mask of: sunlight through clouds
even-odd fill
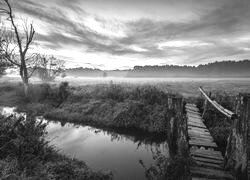
[[[208,1],[192,0],[181,0],[177,1],[169,0],[129,0],[125,1],[119,0],[106,0],[105,2],[98,0],[85,0],[87,1],[75,0],[70,1],[64,0],[53,0],[49,1],[45,0],[37,1],[25,0],[15,1],[15,10],[17,14],[32,21],[36,30],[36,45],[40,52],[53,54],[64,58],[69,66],[76,64],[84,67],[86,63],[101,64],[103,69],[130,67],[137,65],[147,65],[160,63],[167,64],[192,65],[215,60],[225,60],[225,58],[232,58],[229,60],[240,60],[250,55],[248,49],[250,46],[249,34],[250,24],[250,1],[244,0],[240,1],[230,0],[212,0]]]

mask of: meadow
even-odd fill
[[[141,79],[95,78],[72,78],[68,83],[63,80],[70,80],[69,77],[65,79],[59,79],[55,82],[45,84],[33,79],[28,97],[24,97],[22,85],[18,80],[10,82],[3,78],[0,84],[0,105],[3,106],[17,107],[17,111],[24,112],[28,114],[43,116],[50,120],[56,120],[65,123],[70,122],[76,124],[89,125],[95,127],[112,129],[118,132],[125,129],[132,131],[142,132],[145,134],[154,134],[166,138],[169,127],[169,120],[176,115],[175,109],[168,109],[168,98],[175,97],[183,97],[185,101],[193,102],[197,104],[203,114],[204,100],[198,90],[198,86],[202,86],[208,93],[211,93],[211,98],[215,100],[226,108],[233,111],[235,97],[241,92],[250,92],[250,84],[248,79],[151,79]],[[204,114],[205,123],[209,129],[220,149],[224,154],[226,146],[227,138],[229,134],[232,122],[224,117],[212,107],[208,106]],[[188,162],[179,157],[173,157],[172,161],[178,169],[183,169],[177,162],[181,162],[186,165]],[[69,160],[65,157],[59,157],[65,163],[64,168],[68,162],[77,167],[79,163]],[[165,159],[162,163],[168,172],[170,167],[168,162],[167,164]],[[99,173],[97,177],[104,178],[103,174]],[[8,160],[4,159],[3,164]],[[20,174],[24,173],[20,169]],[[44,149],[48,149],[47,145]],[[180,158],[178,161],[174,159]],[[84,167],[80,165],[80,169]],[[167,171],[160,171],[166,173]],[[75,173],[74,171],[69,173]],[[105,177],[110,178],[110,176]]]

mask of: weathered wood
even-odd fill
[[[237,179],[250,179],[250,177],[248,173],[248,167],[247,169],[249,158],[249,144],[250,142],[248,138],[248,133],[250,126],[250,95],[248,94],[239,94],[239,95],[236,100],[235,107],[236,112],[237,116],[236,115],[232,124],[232,129],[230,135],[228,139],[226,152],[225,156],[225,160],[226,168],[231,170],[232,172],[233,170],[236,175]]]
[[[207,129],[205,125],[200,123],[197,123],[189,121],[188,123],[187,121],[188,127],[194,127],[202,129]]]
[[[214,143],[207,142],[195,140],[195,141],[190,140],[189,143],[192,147],[193,144],[193,146],[197,146],[208,147],[217,148],[217,145]]]
[[[212,178],[217,179],[224,179],[231,180],[233,179],[232,175],[231,175],[228,173],[224,171],[220,170],[211,169],[202,167],[191,167],[191,174],[197,177],[203,177],[208,179]]]
[[[191,173],[192,179],[232,179],[232,177],[229,173],[224,171],[224,166],[223,168],[224,160],[222,154],[218,151],[214,151],[217,147],[217,146],[212,137],[209,131],[203,122],[201,115],[195,105],[189,104],[186,105],[187,127],[189,140],[188,142],[190,147],[191,155],[192,159],[194,160],[195,164],[191,166]],[[202,149],[196,149],[200,147]]]
[[[191,127],[203,128],[206,129],[206,127],[200,124],[196,124],[191,122],[188,122],[188,126]]]
[[[215,101],[210,99],[207,94],[206,94],[202,88],[201,86],[199,89],[204,96],[208,101],[209,102],[219,111],[227,117],[231,119],[231,118],[235,116],[235,114],[229,110],[226,109],[220,105]]]
[[[204,162],[196,161],[196,164],[201,167],[208,167],[212,169],[216,169],[223,170],[224,168],[220,165],[212,163],[206,162]]]
[[[224,158],[223,158],[221,153],[218,151],[201,150],[200,150],[197,150],[191,153],[192,157],[193,156],[205,157],[213,159],[219,159],[224,161]]]
[[[205,162],[212,163],[216,164],[223,165],[224,161],[223,163],[223,160],[219,159],[214,159],[201,157],[193,156],[193,159],[196,161]]]
[[[190,141],[202,141],[212,143],[214,143],[213,139],[208,138],[196,137],[190,137]]]
[[[209,131],[207,129],[198,127],[190,126],[189,125],[188,129],[202,132],[208,132],[209,134]]]
[[[201,119],[201,117],[200,116],[196,114],[188,113],[188,117],[191,117]]]

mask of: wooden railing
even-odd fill
[[[211,105],[228,118],[232,120],[231,123],[231,131],[228,138],[227,142],[227,146],[224,159],[225,167],[227,169],[233,171],[237,179],[241,180],[250,179],[250,141],[250,94],[244,94],[240,93],[236,98],[235,103],[235,113],[231,112],[231,111],[226,109],[219,104],[215,101],[210,98],[205,92],[201,86],[199,89],[205,98],[206,102],[210,102]]]
[[[231,112],[230,110],[226,109],[219,104],[215,101],[210,99],[210,98],[205,92],[202,87],[199,87],[199,89],[207,101],[211,103],[211,105],[213,105],[216,109],[227,117],[231,119],[233,119],[235,117],[235,113]]]

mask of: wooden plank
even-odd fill
[[[207,132],[202,132],[192,129],[188,129],[188,134],[196,135],[201,136],[207,136],[212,138],[211,134]]]
[[[209,135],[204,135],[196,133],[190,132],[190,130],[188,136],[191,137],[195,138],[199,138],[212,139],[213,141],[213,138]]]
[[[201,167],[205,167],[213,169],[218,169],[223,170],[223,166],[221,165],[216,164],[207,162],[204,162],[196,161],[196,165],[197,165]]]
[[[193,128],[189,126],[188,129],[188,131],[193,131],[204,134],[209,134],[207,135],[211,136],[209,131],[208,130],[203,128],[204,129],[200,128],[194,128],[193,126]]]
[[[198,110],[197,106],[194,104],[189,104],[191,103],[185,105],[185,107],[188,107],[193,108]]]
[[[187,123],[189,123],[202,126],[202,127],[206,127],[207,128],[203,122],[198,120],[188,119],[187,118]]]
[[[190,125],[199,126],[207,129],[207,128],[203,123],[191,121],[187,121],[187,124]]]
[[[208,158],[198,157],[194,156],[193,159],[196,161],[203,162],[212,163],[216,164],[223,165],[224,161],[223,160],[213,159]]]
[[[204,136],[194,135],[189,135],[191,136],[187,136],[191,139],[196,139],[207,140],[214,141],[213,138],[212,138],[208,136]]]
[[[198,149],[194,152],[197,153],[202,154],[206,154],[217,155],[222,157],[222,155],[220,151],[214,151],[199,149]]]
[[[204,125],[205,125],[202,120],[203,119],[196,119],[188,118],[187,121],[190,122],[198,123]]]
[[[211,137],[211,135],[207,132],[203,132],[191,129],[188,129],[188,133],[191,133],[199,135],[203,135]]]
[[[200,118],[201,120],[201,116],[194,113],[187,113],[188,118],[189,117]]]
[[[194,175],[198,176],[199,177],[211,178],[220,179],[224,179],[231,180],[233,179],[232,175],[231,175],[227,172],[219,170],[211,169],[200,167],[191,167],[190,170],[191,170],[191,174]]]
[[[208,139],[203,139],[193,138],[189,140],[190,144],[193,143],[194,144],[195,143],[199,144],[197,143],[202,144],[206,144],[217,147],[216,143],[215,143],[212,141]]]
[[[188,122],[190,123],[186,123],[189,125],[187,126],[192,128],[193,127],[206,129],[206,127],[199,124],[192,123]]]
[[[203,123],[204,120],[200,117],[195,117],[189,116],[187,115],[188,120],[191,121],[199,122]]]
[[[189,107],[186,107],[186,111],[188,112],[189,110],[191,112],[200,114],[199,110],[194,109]]]
[[[188,129],[198,131],[204,132],[208,132],[209,134],[209,130],[205,129],[206,128],[201,128],[192,126],[188,126]]]
[[[217,145],[214,143],[209,142],[197,141],[191,141],[190,139],[189,144],[192,146],[197,146],[210,147],[217,148]]]
[[[217,156],[206,154],[204,154],[192,153],[192,156],[205,158],[219,160],[224,161],[223,157],[221,156]]]
[[[213,139],[206,138],[192,137],[191,136],[190,141],[201,141],[204,142],[202,141],[207,142],[214,143]]]
[[[186,108],[187,113],[195,114],[201,116],[201,114],[197,111],[192,110],[188,108]]]

